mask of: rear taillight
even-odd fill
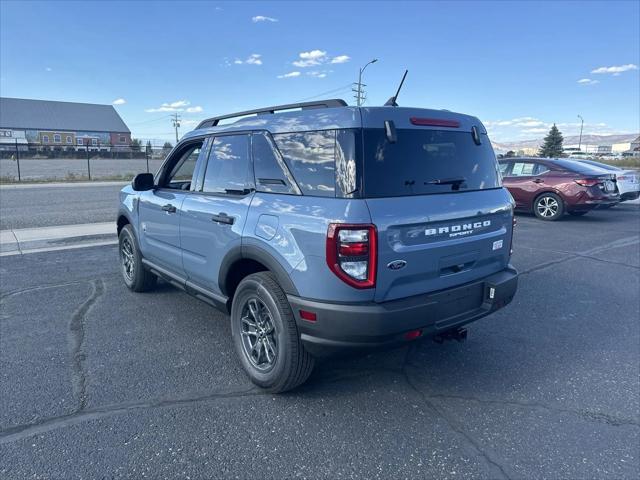
[[[434,118],[428,118],[410,117],[410,121],[413,125],[420,126],[435,126],[453,128],[459,128],[461,124],[457,121],[453,120],[440,119]]]
[[[628,181],[626,180],[633,181],[633,177],[622,175],[617,175],[615,180]]]
[[[511,256],[513,252],[513,237],[515,228],[517,224],[517,221],[515,216],[512,216],[512,226],[509,251],[509,256]]]
[[[331,271],[343,281],[349,285],[361,289],[375,287],[377,261],[377,234],[375,226],[370,224],[359,225],[347,224],[330,224],[327,232],[326,251],[326,260]]]
[[[574,180],[575,182],[576,183],[582,186],[587,187],[594,186],[598,185],[599,181],[598,179],[590,178],[586,178],[582,179],[578,179]]]

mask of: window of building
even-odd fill
[[[94,146],[97,145],[97,140],[96,138],[92,138],[91,140],[91,144]]]
[[[45,143],[49,143],[49,136],[47,135],[42,135],[42,142]]]
[[[274,140],[288,167],[303,193],[309,195],[335,197],[335,153],[336,131],[331,129],[326,131],[315,131],[299,133],[287,133],[273,135]]]
[[[72,140],[72,136],[68,135],[66,137],[66,142],[67,144],[71,144],[73,143]]]
[[[205,173],[203,191],[211,193],[229,193],[234,194],[243,193],[248,186],[249,168],[249,143],[247,135],[231,135],[214,137]]]
[[[77,145],[83,145],[83,139],[81,138],[77,138]]]
[[[119,138],[119,142],[122,143],[126,143],[126,137],[124,135],[120,135]]]
[[[61,135],[59,134],[54,134],[53,139],[54,137],[54,143],[61,143]]]

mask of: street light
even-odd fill
[[[582,137],[584,120],[583,119],[581,115],[577,115],[577,117],[581,119],[581,127],[579,139],[579,151],[581,151],[581,141]]]
[[[367,66],[373,63],[376,63],[378,60],[374,58],[370,61],[363,67],[359,69],[359,78],[358,82],[357,99],[357,105],[358,107],[362,105],[362,75]]]

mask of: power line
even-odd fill
[[[298,101],[298,102],[302,102],[320,97],[322,97],[326,95],[335,94],[339,93],[343,91],[348,91],[351,86],[351,83],[350,83],[340,87],[320,93],[316,95],[309,97],[304,98]]]

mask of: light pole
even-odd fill
[[[582,137],[584,120],[583,119],[580,114],[576,116],[581,119],[581,127],[579,139],[579,151],[581,151],[581,141]]]
[[[357,96],[356,98],[358,107],[362,105],[362,75],[367,66],[378,61],[378,60],[374,58],[370,61],[363,67],[359,69],[359,75],[357,91]]]

